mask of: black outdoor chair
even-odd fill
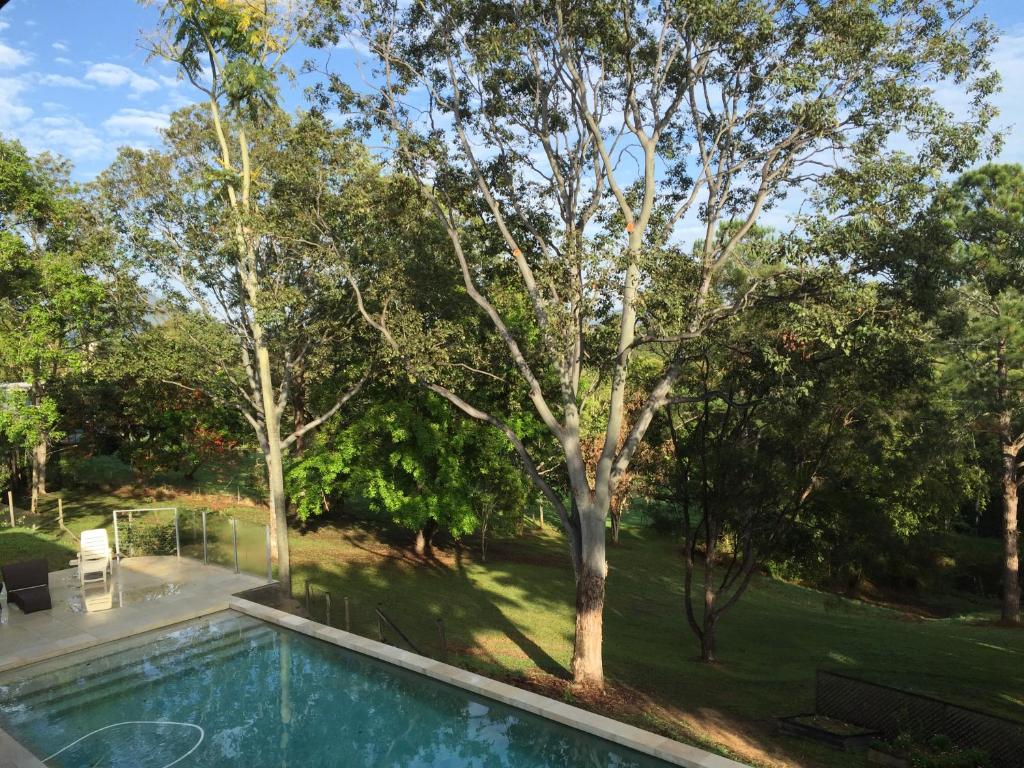
[[[46,559],[35,559],[6,565],[0,568],[0,574],[7,589],[8,603],[18,605],[25,614],[52,608],[48,584],[48,568]]]

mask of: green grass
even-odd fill
[[[760,578],[719,627],[719,664],[705,665],[697,661],[697,645],[686,627],[682,607],[682,568],[677,544],[641,529],[625,527],[621,545],[609,548],[610,569],[605,617],[605,666],[617,694],[614,699],[580,702],[693,742],[768,765],[859,766],[864,759],[775,734],[773,717],[812,712],[815,670],[826,668],[932,695],[999,715],[1024,720],[1024,631],[1002,629],[980,619],[995,619],[995,611],[934,620],[846,599],[800,586]],[[303,595],[306,581],[333,594],[332,624],[343,625],[343,598],[349,598],[354,631],[374,638],[378,632],[374,607],[380,605],[424,653],[439,653],[437,618],[443,618],[453,662],[510,680],[525,675],[552,691],[552,678],[535,675],[539,669],[564,679],[571,655],[573,626],[573,581],[562,537],[549,527],[514,541],[493,542],[487,563],[481,563],[473,550],[443,547],[434,558],[420,559],[410,554],[408,535],[352,525],[322,524],[291,532],[295,594]],[[30,552],[35,546],[54,563],[66,562],[66,536],[41,524],[35,532],[24,528],[0,530],[0,560]],[[145,500],[100,495],[67,494],[68,525],[76,531],[102,523],[110,509]],[[242,519],[263,523],[264,509],[227,506]],[[173,501],[182,508],[200,503],[185,496]],[[322,597],[313,604],[314,616],[323,613]]]
[[[703,743],[737,727],[748,747],[812,765],[860,765],[862,760],[774,735],[772,717],[812,711],[815,669],[826,668],[932,695],[1000,715],[1024,720],[1024,633],[960,619],[930,620],[763,578],[756,579],[746,597],[721,622],[719,642],[720,663],[710,666],[697,661],[697,646],[685,623],[682,605],[682,568],[676,545],[643,532],[625,531],[621,545],[609,549],[610,570],[605,617],[605,664],[608,677],[662,704],[668,715],[683,714],[676,723],[682,734]],[[427,652],[437,647],[435,619],[443,616],[449,642],[463,650],[464,660],[492,674],[513,675],[536,667],[564,675],[572,652],[573,584],[561,537],[552,532],[494,546],[492,562],[483,565],[468,554],[421,563],[406,555],[372,556],[366,549],[385,549],[379,538],[361,529],[326,526],[314,533],[294,537],[292,548],[296,593],[301,594],[307,579],[333,593],[333,623],[340,623],[339,598],[350,598],[355,631],[373,637],[377,631],[373,608],[377,603]]]

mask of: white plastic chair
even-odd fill
[[[101,574],[105,586],[108,574],[111,570],[112,556],[106,529],[95,529],[83,531],[80,536],[80,549],[78,561],[78,566],[81,585],[84,586],[88,575],[97,573]]]

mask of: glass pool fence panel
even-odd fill
[[[241,520],[209,510],[168,508],[114,510],[114,547],[121,557],[134,557],[150,555],[176,555],[188,557],[207,564],[217,564],[233,570],[272,579],[273,575],[268,526]]]
[[[224,566],[234,570],[271,579],[270,553],[268,547],[268,527],[207,510],[205,516],[206,556],[204,562]],[[203,559],[201,550],[198,559]]]
[[[235,524],[235,536],[237,543],[237,570],[242,572],[267,578],[269,571],[268,526],[236,519]]]
[[[205,511],[200,509],[180,509],[178,513],[179,525],[179,539],[182,556],[201,561],[204,561],[204,519]]]
[[[180,554],[180,532],[177,508],[171,507],[160,508],[115,510],[113,514],[114,526],[114,548],[116,553],[122,557],[164,556]]]

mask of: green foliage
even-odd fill
[[[128,331],[140,312],[139,291],[133,277],[112,255],[108,230],[87,192],[71,182],[67,163],[45,154],[32,158],[19,143],[0,139],[0,381],[27,383],[27,391],[0,391],[0,439],[13,449],[60,441],[66,432],[64,396],[86,369],[99,363],[111,339]]]
[[[438,397],[378,398],[344,426],[323,434],[315,446],[291,465],[287,475],[289,491],[301,519],[320,514],[342,498],[364,500],[374,514],[408,530],[421,530],[430,520],[456,538],[477,531],[483,521],[499,531],[523,514],[530,484],[516,467],[513,452],[501,435],[455,414]]]
[[[135,475],[130,467],[117,455],[101,455],[82,457],[65,454],[60,461],[61,474],[65,485],[69,487],[86,488],[114,488],[131,484],[135,481]]]
[[[953,745],[949,738],[943,735],[936,735],[923,742],[904,732],[888,743],[881,745],[884,751],[894,753],[906,759],[911,768],[990,768],[990,758],[983,749],[961,749]]]
[[[173,521],[158,521],[146,520],[140,516],[129,524],[125,518],[119,520],[118,534],[122,550],[130,557],[136,557],[152,555],[166,555],[173,554],[176,550],[176,529]]]
[[[168,0],[159,2],[163,36],[154,40],[154,53],[177,63],[184,77],[201,88],[213,68],[213,86],[207,93],[214,100],[224,97],[229,113],[255,120],[275,108],[279,98],[276,78],[284,71],[279,60],[293,42],[294,29],[274,4],[235,2],[231,0]]]

